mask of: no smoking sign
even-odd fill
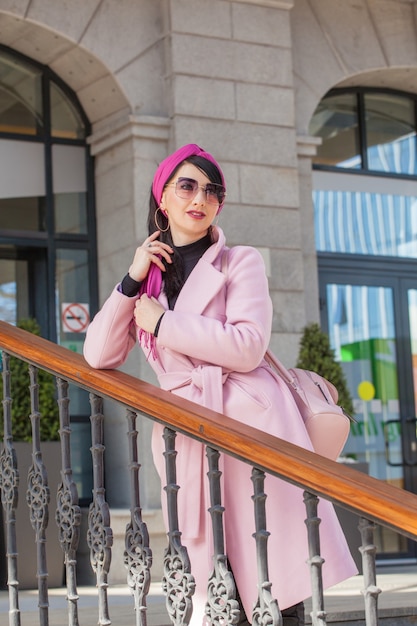
[[[90,320],[89,311],[89,305],[85,303],[76,303],[62,303],[61,309],[62,311],[62,326],[63,332],[70,333],[78,333],[85,332]]]

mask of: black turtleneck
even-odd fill
[[[205,237],[190,244],[182,246],[174,246],[174,248],[181,258],[182,258],[184,270],[184,284],[194,267],[198,261],[212,244],[211,235],[208,233]]]

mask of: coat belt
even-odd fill
[[[197,450],[194,446],[191,453],[193,472],[196,478],[194,489],[192,493],[185,493],[185,502],[182,513],[179,511],[179,522],[185,538],[198,538],[203,531],[207,545],[211,545],[212,539],[209,522],[206,518],[210,505],[210,494],[206,480],[207,470],[205,466],[204,446],[200,445]],[[220,366],[208,365],[200,365],[189,370],[160,374],[158,378],[160,385],[164,390],[171,391],[192,385],[201,390],[201,405],[223,414],[223,385],[229,376],[229,372],[224,373]],[[200,511],[195,510],[195,503],[204,501],[205,505]],[[219,467],[223,482],[223,457],[221,456],[219,462]],[[195,511],[193,515],[186,514],[191,510]],[[190,456],[191,449],[187,452]],[[205,520],[203,524],[201,517]]]
[[[161,374],[158,377],[160,385],[164,390],[173,391],[192,384],[202,392],[202,405],[217,412],[223,413],[223,386],[229,376],[230,372],[224,372],[220,366],[212,365],[199,365],[189,371],[185,370]]]

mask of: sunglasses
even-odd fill
[[[214,183],[208,183],[204,186],[199,185],[198,181],[191,178],[181,177],[175,181],[167,184],[167,186],[175,186],[175,193],[180,199],[192,200],[197,194],[200,187],[205,193],[207,202],[211,204],[223,204],[226,194],[225,186]]]

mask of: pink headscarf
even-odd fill
[[[187,144],[176,151],[164,159],[159,165],[155,173],[152,186],[152,192],[157,203],[159,205],[161,201],[164,188],[177,166],[191,156],[200,156],[206,159],[215,165],[219,171],[223,186],[225,186],[225,182],[224,177],[219,165],[211,154],[205,151],[196,144]],[[158,297],[160,293],[162,284],[162,271],[152,262],[146,279],[142,283],[139,295],[146,293],[149,297]],[[149,350],[150,354],[156,359],[155,344],[155,336],[140,329],[138,330],[139,338]],[[218,210],[218,214],[223,207],[222,203]]]
[[[163,160],[158,167],[155,173],[152,186],[152,191],[158,205],[160,204],[164,188],[167,182],[178,165],[191,156],[200,156],[206,159],[215,165],[219,171],[223,186],[225,186],[225,182],[223,174],[219,165],[212,155],[195,144],[187,144],[170,155]],[[223,204],[219,206],[218,214],[223,207]]]

